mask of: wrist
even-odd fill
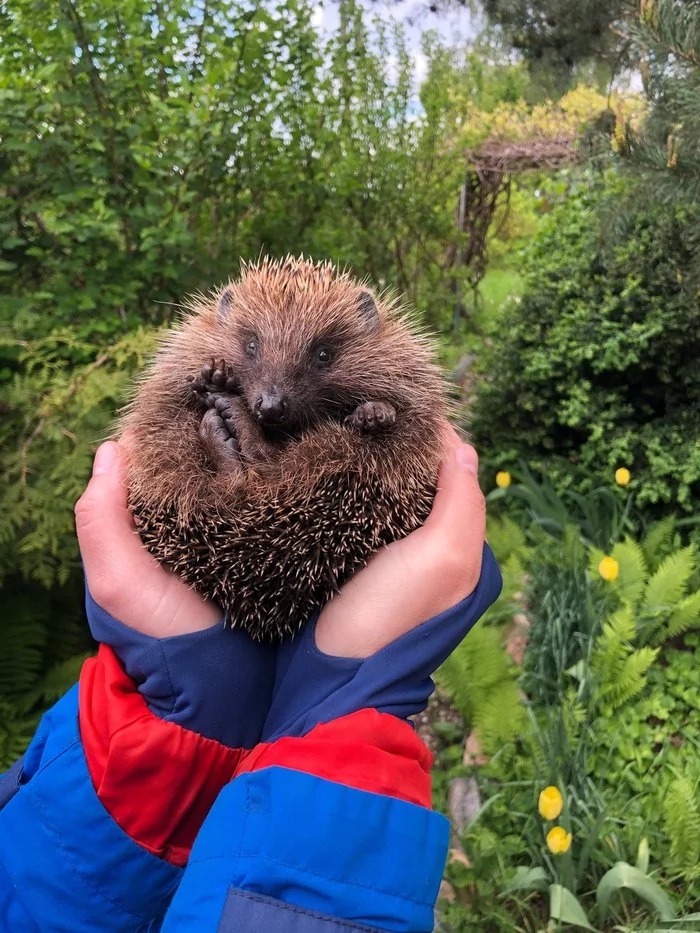
[[[158,717],[230,747],[252,748],[259,740],[263,723],[269,707],[275,670],[275,652],[273,647],[254,642],[240,629],[228,629],[220,616],[217,625],[168,637],[155,637],[125,625],[97,604],[90,591],[86,588],[86,609],[91,631],[95,640],[112,648],[123,669],[145,701],[150,711]]]
[[[206,601],[194,590],[172,577],[167,576],[155,586],[145,582],[124,585],[119,575],[114,575],[114,582],[107,582],[86,574],[86,590],[101,609],[123,625],[143,635],[158,639],[174,637],[203,631],[219,624],[223,618],[223,611],[212,602]]]

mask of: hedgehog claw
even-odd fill
[[[207,453],[220,473],[230,473],[238,464],[240,451],[233,421],[233,414],[226,399],[220,396],[209,396],[212,400],[211,406],[202,419],[199,433]]]
[[[347,417],[345,423],[361,432],[372,433],[381,429],[390,427],[396,422],[396,411],[390,403],[381,401],[368,401],[358,406],[351,415]]]
[[[214,406],[214,398],[224,391],[232,395],[240,393],[240,388],[224,358],[218,361],[212,358],[209,362],[202,367],[198,376],[186,376],[190,388],[200,405],[210,409]]]

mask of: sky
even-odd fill
[[[443,9],[438,13],[430,13],[428,0],[360,0],[362,6],[376,15],[386,19],[392,18],[403,23],[405,28],[408,46],[416,67],[416,77],[419,81],[425,76],[426,62],[421,50],[421,34],[429,30],[435,30],[446,40],[455,42],[472,37],[479,31],[479,20],[468,9],[454,4],[447,11]],[[319,31],[324,32],[334,31],[339,23],[338,0],[326,0],[316,5],[313,16],[314,24]]]

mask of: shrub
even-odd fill
[[[692,267],[692,249],[685,234],[689,208],[646,209],[632,220],[629,238],[623,242],[603,237],[598,216],[607,214],[616,192],[601,190],[576,194],[553,212],[527,255],[522,301],[510,304],[498,324],[499,337],[481,364],[486,372],[475,403],[472,432],[484,451],[499,450],[499,469],[520,457],[545,470],[555,482],[590,490],[595,475],[608,475],[619,466],[630,467],[638,503],[648,507],[672,503],[688,511],[700,489],[700,291],[685,287],[686,271]]]

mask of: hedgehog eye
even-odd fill
[[[325,347],[320,347],[316,353],[316,362],[323,365],[330,363],[332,357],[331,353],[329,349]]]
[[[252,358],[256,357],[258,352],[258,343],[255,338],[251,338],[247,341],[245,349],[246,355]]]

